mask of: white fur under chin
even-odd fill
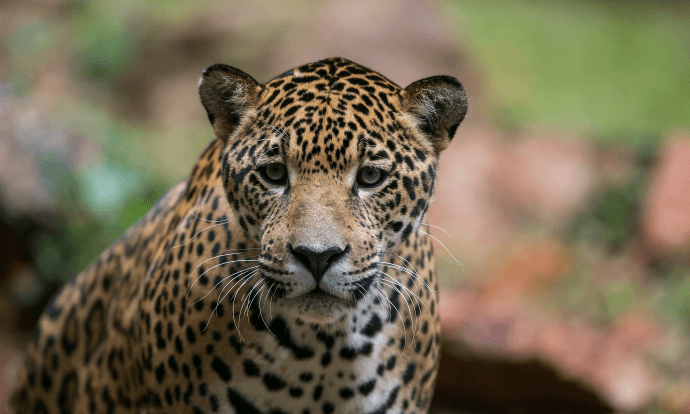
[[[371,295],[368,294],[358,302],[354,307],[352,301],[347,301],[333,296],[322,294],[321,297],[313,297],[311,292],[294,298],[282,299],[279,306],[281,311],[289,319],[302,322],[309,325],[318,326],[320,330],[327,332],[346,331],[348,322],[351,316],[355,314],[361,307],[366,307],[371,299]]]

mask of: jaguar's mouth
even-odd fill
[[[333,298],[342,299],[322,289],[317,285],[314,289],[302,295],[302,297],[307,297],[316,300],[326,299],[331,298]]]
[[[293,311],[299,319],[309,323],[315,323],[319,324],[326,323],[332,323],[341,319],[347,315],[354,305],[353,299],[347,300],[332,294],[318,287],[310,291],[295,297],[283,299],[282,304]]]
[[[292,299],[313,308],[323,306],[332,306],[336,304],[351,306],[353,305],[352,299],[346,299],[326,291],[317,286],[312,290]]]
[[[309,323],[324,324],[329,324],[343,319],[369,297],[373,283],[378,276],[377,272],[362,272],[357,278],[347,281],[343,280],[347,276],[352,277],[352,275],[341,275],[337,277],[331,275],[317,283],[300,284],[294,281],[288,282],[282,282],[270,276],[271,272],[263,269],[263,275],[270,287],[272,302],[288,314]],[[363,270],[368,270],[373,265]]]

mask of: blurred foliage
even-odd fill
[[[35,241],[35,257],[41,274],[50,279],[68,279],[82,269],[127,228],[143,216],[165,190],[167,185],[137,169],[132,168],[112,157],[108,157],[103,164],[75,173],[65,168],[65,164],[49,159],[42,163],[43,175],[51,179],[51,187],[64,220],[54,232],[44,234]]]
[[[649,294],[639,280],[631,278],[629,274],[621,273],[616,274],[602,273],[602,269],[597,268],[601,263],[602,252],[594,245],[580,241],[572,244],[572,252],[578,258],[574,262],[574,268],[569,276],[558,281],[554,289],[541,298],[546,307],[563,314],[583,318],[593,325],[609,326],[621,315],[639,305],[646,306],[653,304],[644,303]]]
[[[690,329],[690,269],[686,266],[677,266],[665,277],[660,282],[660,287],[657,291],[657,306],[661,311],[671,322],[680,321],[684,324],[686,329]]]
[[[639,295],[634,282],[626,277],[623,277],[609,284],[605,287],[603,301],[606,314],[612,319],[616,318],[630,308],[633,304],[637,303]]]
[[[96,142],[103,153],[93,161],[78,165],[76,171],[69,169],[62,161],[47,157],[42,164],[43,175],[50,178],[54,198],[58,200],[60,210],[65,216],[64,226],[45,240],[46,246],[38,244],[37,262],[41,263],[44,255],[51,259],[45,263],[56,262],[52,265],[45,264],[43,273],[51,277],[67,279],[82,269],[130,226],[143,216],[172,182],[173,177],[154,171],[145,153],[139,150],[150,131],[119,122],[103,111],[94,109],[87,104],[77,104],[56,111],[53,125],[67,127],[74,133],[87,137]]]
[[[590,208],[577,218],[571,228],[570,233],[571,238],[576,240],[583,239],[593,244],[605,247],[611,253],[618,253],[638,231],[640,208],[639,204],[646,177],[645,171],[639,167],[632,178],[626,183],[605,189],[599,193],[594,195],[590,203]]]
[[[513,126],[529,124],[548,125],[602,137],[629,141],[643,137],[637,131],[649,133],[657,137],[669,126],[686,124],[690,113],[690,45],[690,8],[685,2],[529,1],[501,1],[457,0],[448,3],[450,22],[460,26],[463,43],[483,76],[481,80],[483,107],[498,124]]]

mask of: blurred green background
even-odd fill
[[[339,54],[378,70],[403,86],[417,79],[443,73],[459,77],[468,91],[471,111],[441,163],[442,175],[429,222],[449,232],[431,230],[462,263],[462,270],[439,244],[439,275],[449,303],[473,303],[477,307],[462,312],[449,306],[449,317],[461,315],[457,325],[446,326],[449,348],[465,349],[449,356],[462,359],[465,351],[514,360],[537,359],[598,395],[603,404],[621,411],[673,412],[690,408],[690,289],[687,234],[682,219],[668,238],[655,231],[655,211],[689,213],[687,198],[663,195],[688,188],[689,165],[674,159],[673,154],[685,154],[690,133],[690,3],[679,1],[381,1],[301,1],[227,2],[160,0],[146,2],[49,0],[44,2],[0,1],[0,234],[8,248],[1,256],[0,326],[5,350],[20,349],[47,295],[79,271],[149,209],[167,188],[187,175],[212,133],[196,93],[196,80],[207,65],[221,62],[236,66],[261,81],[310,60]],[[596,359],[568,365],[547,339],[555,327],[567,330],[583,326],[600,341],[587,346],[621,346],[639,359],[642,373],[621,373],[618,377],[634,377],[633,396],[627,397],[613,373],[583,367]],[[485,312],[491,322],[506,317],[509,333],[486,339],[475,338],[464,328]],[[441,390],[436,412],[464,407]],[[520,348],[515,341],[521,332],[528,338],[542,338]],[[20,357],[6,350],[9,368]],[[439,381],[439,387],[454,387],[452,379]],[[483,407],[483,402],[469,398],[466,405]],[[517,396],[504,405],[526,404]],[[534,324],[546,318],[554,324]]]

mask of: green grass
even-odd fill
[[[679,3],[672,5],[653,2],[564,2],[448,0],[446,16],[455,16],[452,22],[460,33],[462,46],[472,58],[472,67],[478,71],[483,101],[470,109],[487,115],[498,123],[513,126],[537,124],[589,134],[599,138],[633,140],[640,139],[647,134],[659,136],[672,127],[690,124],[690,24],[690,6]]]

